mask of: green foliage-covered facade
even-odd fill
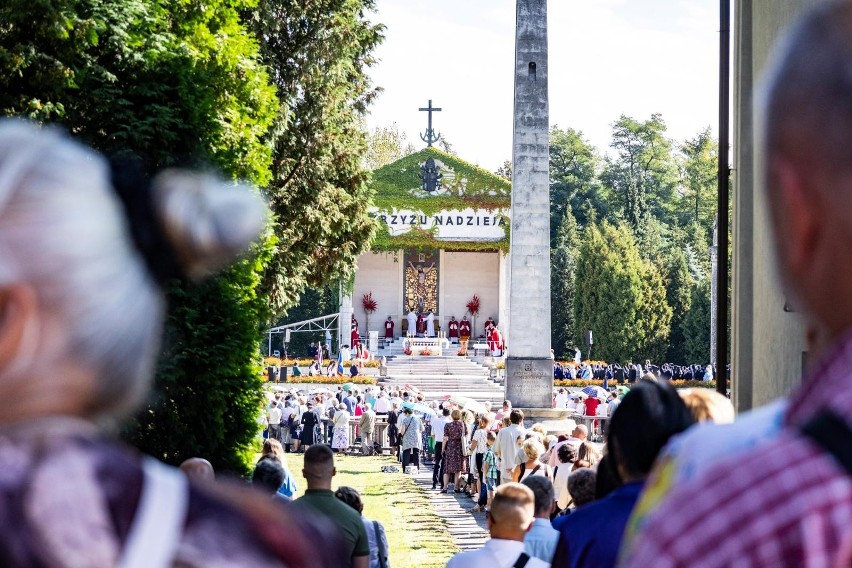
[[[417,222],[404,233],[392,236],[387,225],[381,222],[370,246],[373,251],[395,251],[406,248],[423,249],[442,249],[450,251],[508,251],[510,225],[507,218],[511,205],[511,183],[505,179],[434,147],[428,147],[373,171],[371,186],[374,193],[371,214],[376,219],[402,211],[416,211]],[[503,232],[501,238],[490,240],[457,240],[438,238],[437,227],[429,221],[424,226],[420,221],[421,216],[430,218],[436,214],[459,212],[470,208],[476,211],[487,211],[499,218]],[[430,157],[439,163],[442,176],[441,189],[432,194],[422,189],[421,167]]]

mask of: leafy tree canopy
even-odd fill
[[[550,133],[550,188],[551,210],[551,238],[553,239],[566,211],[570,212],[580,225],[584,226],[590,222],[587,210],[584,206],[588,203],[595,211],[595,217],[601,217],[607,209],[602,199],[598,177],[601,161],[597,150],[583,138],[582,133],[571,128],[564,129],[554,126]]]
[[[672,220],[674,201],[673,197],[678,181],[677,165],[672,154],[672,143],[666,136],[666,126],[661,114],[653,114],[649,120],[642,121],[623,115],[613,124],[613,139],[611,146],[616,152],[615,156],[607,159],[601,179],[606,188],[611,209],[623,216],[634,231],[641,232],[643,221],[648,214],[666,224]]]
[[[372,171],[415,152],[414,146],[408,141],[405,133],[399,130],[398,125],[394,122],[390,126],[382,127],[376,127],[370,134],[368,142],[368,150],[365,159],[365,168]]]

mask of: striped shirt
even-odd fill
[[[676,484],[659,506],[652,510],[622,553],[622,566],[664,568],[685,566],[703,568],[728,566],[747,567],[852,567],[852,479],[837,460],[797,431],[816,415],[827,409],[848,420],[852,417],[852,336],[851,332],[838,342],[821,364],[812,371],[802,387],[793,395],[783,414],[783,422],[776,434],[747,452],[722,459],[685,483]]]

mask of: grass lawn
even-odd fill
[[[374,456],[368,457],[335,455],[336,474],[331,487],[350,486],[359,491],[364,502],[364,516],[371,520],[379,520],[385,528],[389,546],[391,566],[411,565],[420,568],[443,568],[447,561],[457,550],[443,521],[429,504],[427,495],[404,473],[381,473],[382,465],[395,465],[401,470],[401,465],[389,456]],[[302,466],[302,454],[285,454],[289,469],[296,479],[299,488],[296,498],[303,493],[307,484],[301,474]]]

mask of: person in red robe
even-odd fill
[[[471,337],[471,324],[465,315],[459,324],[459,335],[462,339]]]
[[[422,335],[425,334],[426,328],[426,321],[425,314],[422,312],[418,314],[417,324],[416,326],[418,335]]]
[[[454,316],[450,316],[452,317],[448,323],[448,336],[451,340],[459,338],[459,323]]]
[[[385,325],[385,339],[393,339],[394,335],[394,329],[395,325],[393,321],[391,316],[388,316]]]
[[[358,331],[357,327],[353,327],[351,334],[351,347],[353,348],[357,348],[360,343],[360,340]]]
[[[489,343],[491,348],[492,352],[502,352],[503,347],[502,342],[502,335],[498,328],[495,326],[492,330]]]
[[[485,322],[484,327],[485,336],[486,338],[490,338],[491,333],[496,326],[495,322],[494,322],[492,317],[489,317],[487,321]]]

